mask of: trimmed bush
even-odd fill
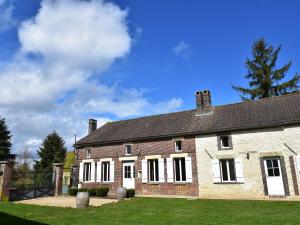
[[[71,196],[76,196],[78,191],[78,189],[76,188],[69,188],[68,190],[68,194]]]
[[[135,196],[135,189],[126,189],[126,198],[131,198]]]
[[[96,196],[96,190],[98,189],[88,189],[89,195],[90,196]]]
[[[78,192],[87,192],[89,191],[85,188],[82,188],[78,189]]]
[[[108,187],[103,187],[96,189],[96,196],[101,197],[106,197],[108,193],[109,189]]]

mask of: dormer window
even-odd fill
[[[91,150],[90,149],[86,149],[86,158],[91,158]]]
[[[232,142],[232,138],[230,134],[229,135],[225,134],[227,135],[219,135],[217,140],[218,142],[218,149],[221,150],[232,150],[233,148]]]
[[[130,145],[125,145],[125,154],[127,155],[131,155],[132,153],[132,146]]]
[[[182,141],[181,140],[177,140],[176,142],[175,140],[175,151],[177,152],[181,152],[182,150]]]

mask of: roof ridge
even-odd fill
[[[178,111],[174,112],[164,113],[151,115],[139,117],[122,120],[118,120],[109,122],[106,123],[113,123],[122,122],[136,120],[141,119],[154,117],[167,115],[181,113],[192,111],[194,111],[197,109],[190,109],[186,110]]]
[[[141,119],[154,117],[168,115],[172,114],[181,113],[192,111],[193,111],[197,110],[195,108],[193,109],[189,109],[180,111],[164,113],[151,115],[138,117],[134,118],[127,119],[121,120],[112,121],[105,123],[102,127],[105,125],[112,123],[126,122],[129,121],[137,120]],[[294,95],[300,94],[300,92],[296,92],[294,93],[290,93],[283,95],[277,96],[273,96],[260,99],[239,102],[226,104],[213,106],[214,107],[218,108],[219,107],[230,106],[232,105],[247,104],[251,103],[256,102],[264,101],[276,98],[280,98],[289,96]]]
[[[240,102],[232,103],[221,105],[213,106],[215,107],[219,107],[228,106],[242,104],[247,104],[255,102],[267,101],[268,100],[278,98],[283,98],[293,95],[300,95],[300,92],[293,92],[295,93],[290,93],[283,95],[276,96],[272,96],[264,98],[247,101],[244,101]]]

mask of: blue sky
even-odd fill
[[[115,9],[101,17],[102,10],[110,8],[105,1],[96,0],[79,4],[77,0],[68,0],[60,5],[51,0],[38,1],[34,0],[0,0],[0,9],[4,16],[0,16],[0,80],[6,81],[9,76],[14,78],[2,85],[0,95],[4,100],[0,101],[0,115],[6,118],[14,136],[14,150],[18,151],[26,146],[36,148],[44,136],[52,130],[57,130],[66,140],[69,147],[72,141],[72,134],[77,133],[80,137],[86,134],[87,118],[96,117],[100,124],[108,121],[166,112],[195,108],[194,94],[196,90],[208,89],[212,92],[213,104],[218,105],[240,101],[238,94],[233,91],[230,84],[246,85],[244,63],[246,58],[251,56],[251,46],[254,41],[262,37],[275,46],[282,44],[279,65],[292,60],[293,64],[287,78],[300,71],[300,58],[299,1],[269,1],[265,0],[247,1],[158,1],[124,0],[108,1]],[[82,45],[82,33],[88,33],[86,41],[104,47],[94,50],[92,46]],[[75,33],[67,42],[58,32]],[[93,17],[81,24],[93,11],[99,14],[98,20]],[[81,12],[81,7],[87,7],[86,16],[80,19]],[[41,39],[37,39],[36,28],[45,35]],[[50,16],[38,20],[38,15],[47,12]],[[61,50],[66,45],[74,42],[74,47]],[[104,25],[114,21],[109,29]],[[71,23],[65,25],[60,19]],[[78,15],[79,20],[72,19]],[[110,39],[113,43],[105,43]],[[54,25],[49,28],[48,23]],[[73,48],[79,44],[78,49]],[[27,71],[26,76],[22,72]]]

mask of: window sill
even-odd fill
[[[244,184],[244,182],[213,182],[213,184]]]
[[[184,182],[175,182],[172,184],[177,185],[186,185],[192,183],[190,182],[182,181]]]

